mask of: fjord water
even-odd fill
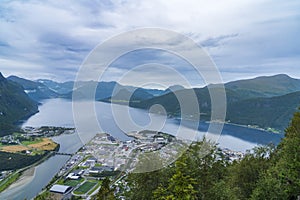
[[[253,147],[258,144],[267,144],[271,142],[277,144],[280,140],[282,136],[281,135],[255,129],[229,124],[225,124],[221,135],[218,142],[221,147],[226,147],[238,151],[244,151]],[[28,119],[23,125],[23,127],[28,126],[36,127],[47,126],[74,127],[74,116],[72,110],[73,102],[63,99],[52,99],[44,102],[39,108],[40,112]],[[115,104],[117,112],[113,113],[110,104],[99,102],[95,102],[95,108],[96,116],[101,127],[101,132],[106,132],[121,140],[125,140],[129,139],[124,133],[124,131],[136,131],[133,127],[129,125],[121,130],[115,120],[117,114],[118,114],[125,111],[120,109],[126,106],[116,105]],[[81,140],[86,141],[100,130],[99,128],[90,126],[89,121],[90,121],[89,116],[84,113],[84,108],[83,112],[76,115],[82,116],[81,120],[84,122],[79,125],[84,126],[80,128],[87,131],[80,135],[80,140],[77,135],[70,136],[74,138],[74,139],[63,140],[64,136],[60,136],[56,138],[61,144],[61,151],[75,152],[76,148],[79,148],[82,144]],[[152,114],[150,119],[148,112],[144,110],[125,107],[129,109],[129,115],[137,125],[144,127],[149,124],[152,118],[152,124],[156,119],[156,123],[159,123],[165,119],[163,116]],[[166,119],[165,123],[157,126],[151,126],[161,128],[163,126],[161,131],[171,134],[176,135],[181,120],[171,119]],[[200,135],[208,129],[209,123],[201,122],[198,130]],[[189,127],[189,123],[181,123],[187,127]],[[84,106],[87,102],[80,102]],[[118,108],[120,112],[118,113]]]
[[[9,189],[0,194],[0,199],[18,199],[22,200],[26,198],[30,199],[37,195],[48,183],[65,163],[70,158],[67,156],[55,155],[36,167],[36,171],[32,180],[27,184]],[[281,135],[271,133],[259,130],[233,125],[225,124],[221,136],[218,141],[219,145],[233,150],[245,152],[248,149],[250,149],[257,145],[266,144],[272,142],[276,144],[280,141]],[[74,127],[74,119],[72,111],[72,102],[67,100],[59,99],[52,99],[44,102],[39,108],[40,112],[33,116],[24,122],[23,126],[30,126],[34,127],[47,126],[70,127]],[[85,114],[84,111],[78,115],[83,116],[82,120],[88,120],[82,125],[87,127],[81,127],[87,132],[84,134],[80,134],[80,138],[77,134],[56,136],[52,139],[60,144],[60,152],[69,153],[74,153],[83,145],[83,141],[88,141],[92,136],[96,134],[99,130],[89,126],[88,119],[85,119]],[[106,132],[121,140],[125,140],[129,139],[114,121],[115,114],[112,113],[110,104],[95,102],[95,107],[96,115],[101,126],[103,132]],[[129,108],[130,116],[134,119],[135,123],[143,127],[151,121],[148,112],[139,109]],[[172,134],[178,130],[179,124],[180,121],[175,119],[167,119],[162,130],[164,132]],[[202,122],[199,127],[200,133],[207,130],[209,124]],[[162,116],[152,115],[152,121],[160,122],[165,119]],[[125,127],[126,131],[130,131],[132,127]],[[123,106],[117,106],[117,110],[125,107]],[[82,102],[83,104],[87,102]]]

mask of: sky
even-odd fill
[[[216,0],[187,0],[183,1],[175,0],[170,1],[158,0],[145,1],[123,0],[95,0],[91,1],[51,0],[40,1],[36,0],[15,0],[11,1],[3,0],[0,3],[0,71],[6,76],[15,75],[33,80],[41,78],[51,79],[62,82],[75,79],[81,66],[95,48],[105,42],[126,32],[142,28],[159,28],[173,31],[190,38],[202,48],[212,60],[220,72],[223,82],[259,76],[284,73],[296,78],[300,78],[300,0],[228,0],[224,1]],[[198,86],[204,83],[181,57],[162,50],[144,49],[142,50],[134,51],[120,57],[112,63],[104,79],[106,81],[115,80],[119,81],[128,71],[132,72],[127,77],[130,85],[143,85],[159,83],[159,85],[165,87],[176,84],[184,84],[166,69],[172,68],[185,77],[191,85]],[[129,45],[125,39],[118,42],[122,45]],[[114,54],[113,49],[109,49],[106,54]]]

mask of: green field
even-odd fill
[[[80,183],[84,181],[84,179],[80,178],[82,179],[76,180],[67,180],[63,181],[63,180],[58,181],[58,184],[67,185],[68,186],[75,187],[80,184]]]
[[[90,195],[98,188],[102,185],[102,181],[97,181],[94,183],[97,183],[97,186],[96,186],[91,190],[88,192],[88,195]]]
[[[21,143],[26,146],[39,143],[42,142],[42,139],[36,139],[33,141],[22,141]]]
[[[97,163],[96,162],[95,167],[101,167],[103,165],[99,163]]]
[[[78,188],[74,191],[74,193],[79,195],[81,194],[85,194],[89,191],[95,186],[98,184],[95,182],[86,181],[85,183],[84,183]]]

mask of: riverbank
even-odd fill
[[[35,171],[35,167],[51,157],[53,155],[55,155],[51,152],[47,152],[41,159],[34,163],[21,169],[17,170],[1,181],[0,188],[0,193],[4,192],[7,190],[13,189],[13,188],[22,186],[23,185],[28,184],[34,177]]]
[[[7,190],[22,186],[23,185],[27,184],[34,178],[35,174],[35,167],[31,168],[30,168],[24,171],[20,177],[6,189],[9,189]]]

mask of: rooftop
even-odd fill
[[[58,193],[62,194],[66,194],[68,192],[72,189],[72,187],[63,185],[53,185],[50,190],[50,192]]]

